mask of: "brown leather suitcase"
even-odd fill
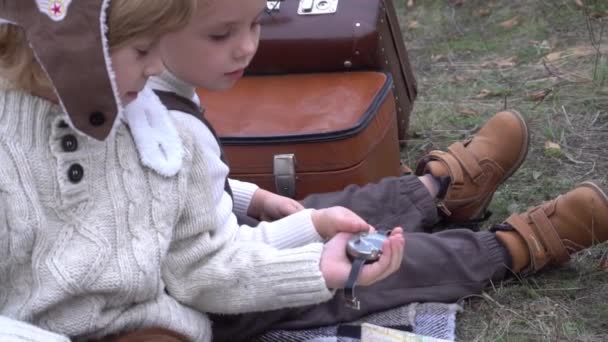
[[[205,117],[214,127],[221,142],[231,170],[231,177],[255,183],[261,187],[294,198],[302,198],[308,194],[340,190],[350,184],[364,184],[377,181],[386,176],[398,176],[400,172],[400,153],[398,141],[392,78],[389,74],[377,72],[349,72],[343,73],[304,74],[267,76],[248,76],[239,81],[233,89],[223,92],[197,91],[205,108]]]
[[[268,1],[269,14],[262,17],[262,30],[259,49],[247,72],[251,74],[275,74],[329,72],[355,70],[367,70],[388,72],[393,76],[394,92],[397,108],[397,118],[399,138],[405,141],[413,102],[417,95],[416,81],[412,69],[399,25],[394,5],[392,0],[285,0],[281,1]]]

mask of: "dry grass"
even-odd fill
[[[420,96],[415,105],[408,144],[403,151],[403,158],[410,166],[429,149],[441,148],[472,133],[495,112],[505,108],[517,109],[525,116],[532,130],[531,150],[524,165],[497,193],[491,206],[494,213],[488,224],[499,222],[512,212],[519,212],[570,189],[582,180],[594,180],[608,189],[608,0],[468,0],[462,1],[418,0],[413,7],[407,7],[407,0],[395,0],[402,16],[402,28],[418,80]],[[577,255],[568,265],[525,279],[515,279],[502,284],[494,284],[485,293],[464,301],[465,312],[459,316],[458,337],[464,341],[608,341],[608,247],[601,245]],[[546,149],[547,142],[557,148]]]

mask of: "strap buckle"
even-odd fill
[[[360,301],[356,297],[355,292],[356,282],[361,271],[365,263],[365,259],[360,257],[352,260],[352,264],[350,273],[344,287],[344,296],[345,306],[355,310],[360,310]]]
[[[353,290],[353,295],[352,297],[348,296],[345,293],[345,306],[346,306],[352,309],[357,310],[359,311],[361,306],[360,305],[360,301],[354,296],[354,292]]]

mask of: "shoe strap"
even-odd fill
[[[457,159],[459,163],[465,171],[470,177],[476,183],[479,177],[483,176],[483,171],[479,164],[477,158],[470,151],[466,149],[465,145],[461,142],[457,142],[448,147],[448,151]]]
[[[538,235],[554,260],[558,265],[569,260],[570,256],[553,224],[549,219],[542,205],[530,212],[530,217],[536,228],[538,228]]]
[[[483,176],[483,172],[476,158],[471,152],[467,150],[465,145],[461,142],[457,142],[448,147],[448,152],[438,150],[432,151],[417,164],[416,174],[421,176],[424,172],[424,166],[430,161],[435,160],[439,160],[444,162],[448,168],[451,179],[451,191],[459,191],[465,184],[465,173],[471,178],[474,183],[478,182],[479,177]]]
[[[530,225],[521,215],[515,214],[511,216],[505,221],[520,234],[526,243],[530,252],[531,263],[530,268],[523,272],[534,272],[540,270],[551,261],[555,261],[556,264],[562,263],[568,261],[570,256],[554,226],[549,219],[541,206],[528,213],[531,223]]]
[[[450,187],[454,190],[460,189],[464,184],[464,175],[459,163],[452,155],[446,152],[437,150],[431,152],[419,162],[416,171],[416,175],[422,175],[426,164],[431,161],[442,161],[446,165],[451,179],[451,183]]]
[[[527,244],[530,254],[530,267],[523,271],[525,273],[537,271],[545,266],[549,260],[547,254],[540,241],[538,241],[536,232],[531,227],[521,216],[522,215],[513,214],[505,221],[518,232]]]

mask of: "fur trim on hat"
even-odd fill
[[[112,66],[112,62],[110,52],[108,36],[109,29],[107,23],[107,15],[111,0],[103,0],[102,8],[100,16],[100,24],[102,35],[102,48],[105,59],[107,71],[117,107],[118,111],[111,131],[110,136],[116,132],[116,128],[120,123],[122,121],[124,108],[119,93],[114,70]]]

